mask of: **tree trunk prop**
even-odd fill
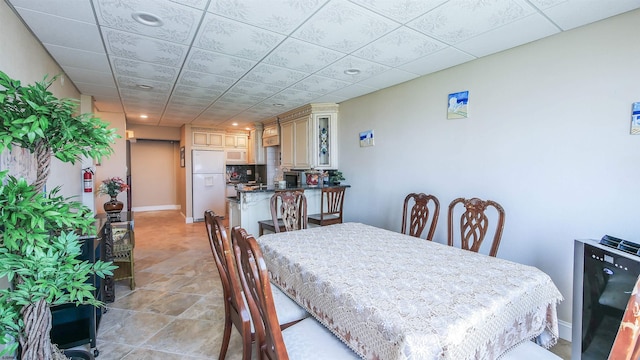
[[[52,346],[49,334],[51,329],[52,316],[49,306],[44,299],[43,299],[34,304],[30,304],[22,308],[21,312],[24,323],[24,335],[20,338],[21,352],[21,360],[52,360]]]
[[[35,150],[35,154],[37,166],[37,177],[33,184],[32,184],[38,192],[42,192],[46,184],[50,171],[51,154],[51,150],[46,144],[43,140],[38,140],[36,144]]]

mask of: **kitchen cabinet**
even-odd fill
[[[307,115],[300,118],[281,124],[281,166],[284,168],[307,169],[312,167],[309,156],[309,135],[310,116]]]
[[[262,147],[276,146],[280,145],[280,140],[278,128],[278,123],[272,124],[264,127],[262,139]]]
[[[214,148],[219,149],[225,146],[226,141],[224,133],[218,132],[213,132],[205,130],[193,130],[192,134],[193,138],[193,142],[192,143],[193,147],[197,147],[202,148],[204,147],[209,148]]]
[[[246,135],[240,135],[234,134],[232,135],[225,135],[225,148],[245,148],[245,150],[248,146],[248,136]]]
[[[307,169],[311,168],[322,169],[336,169],[338,165],[337,130],[338,110],[338,104],[321,103],[323,104],[310,104],[281,115],[280,137],[281,151],[281,164],[282,168]]]

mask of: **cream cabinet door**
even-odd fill
[[[294,133],[294,123],[292,122],[281,124],[281,137],[280,141],[281,159],[281,166],[285,168],[294,168],[294,140],[295,142]]]
[[[310,153],[309,148],[309,128],[310,122],[308,117],[294,121],[294,134],[295,138],[294,145],[294,168],[307,169],[311,167],[311,163],[309,157]]]

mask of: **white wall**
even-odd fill
[[[167,141],[150,141],[138,140],[131,144],[131,165],[132,187],[132,203],[133,211],[179,209],[177,194],[177,182],[179,163],[179,142]]]
[[[340,167],[351,187],[345,197],[345,220],[362,222],[394,230],[400,230],[403,197],[411,191],[436,194],[442,205],[435,241],[446,243],[446,207],[456,197],[477,197],[499,201],[507,211],[506,224],[498,256],[538,267],[550,275],[566,299],[559,307],[559,320],[571,323],[573,244],[575,238],[600,238],[604,233],[640,242],[640,229],[635,212],[640,195],[637,182],[640,177],[640,136],[629,135],[631,103],[640,101],[637,33],[640,11],[635,11],[395,86],[341,104],[339,127]],[[470,90],[469,119],[451,120],[446,119],[447,94],[464,90]],[[375,130],[375,146],[359,148],[358,132],[371,129]]]

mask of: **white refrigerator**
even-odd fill
[[[192,197],[193,211],[192,215],[194,221],[200,221],[204,220],[204,210],[211,209],[218,215],[225,216],[225,195],[226,185],[224,173],[225,173],[225,159],[223,150],[192,150]]]

